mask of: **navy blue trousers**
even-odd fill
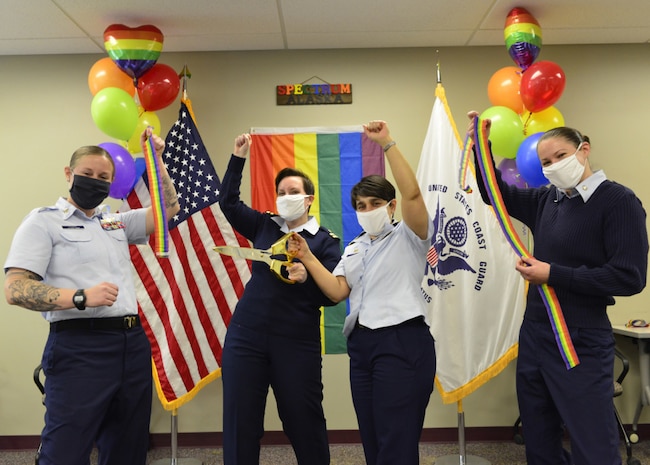
[[[44,351],[42,362],[45,378],[45,426],[42,433],[39,465],[88,465],[93,443],[97,446],[99,453],[99,465],[145,465],[147,456],[152,394],[151,351],[149,342],[142,328],[136,327],[129,330],[69,330],[58,332],[50,332]]]
[[[611,330],[603,329],[570,328],[570,334],[581,364],[568,371],[561,356],[549,323],[524,320],[520,332],[517,368],[517,392],[528,465],[620,465],[619,438],[613,403],[614,337]],[[568,430],[571,447],[570,460],[562,447],[563,427]]]
[[[434,341],[428,326],[422,321],[413,324],[404,324],[375,330],[355,328],[348,338],[348,353],[350,357],[350,377],[353,401],[357,417],[367,465],[419,465],[419,446],[426,410],[433,388],[436,365]]]
[[[264,417],[269,385],[273,390],[284,431],[291,443],[299,465],[329,465],[330,459],[326,423],[322,405],[323,396],[321,347],[319,340],[300,340],[271,335],[231,323],[228,328],[222,357],[223,405],[223,443],[225,465],[259,465],[260,441],[264,433]]]

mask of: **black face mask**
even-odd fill
[[[93,209],[99,205],[108,195],[110,191],[110,182],[104,181],[81,175],[74,175],[72,185],[69,191],[72,199],[80,208],[88,210]]]

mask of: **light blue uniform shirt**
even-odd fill
[[[345,249],[341,259],[332,273],[336,276],[344,276],[351,291],[349,298],[350,313],[346,318],[343,331],[346,336],[350,334],[358,318],[359,324],[374,329],[395,325],[416,317],[426,315],[426,304],[421,291],[421,283],[423,278],[427,253],[433,231],[433,224],[430,220],[426,239],[421,239],[403,222],[387,225],[379,236],[371,241],[369,234],[363,234],[352,241]]]
[[[36,209],[29,213],[16,231],[4,268],[22,268],[42,276],[44,283],[58,288],[87,289],[105,281],[118,285],[118,298],[112,306],[88,307],[83,312],[76,309],[43,312],[43,316],[50,322],[74,318],[103,318],[137,314],[137,304],[128,243],[147,243],[145,208],[121,213],[106,213],[101,206],[97,208],[93,217],[89,218],[62,197],[53,206]]]
[[[566,190],[558,188],[558,202],[565,196],[572,198],[579,195],[583,198],[583,202],[586,203],[601,183],[607,180],[605,173],[601,170],[595,172],[581,183],[577,185],[574,189]]]

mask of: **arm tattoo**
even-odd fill
[[[165,206],[169,208],[174,207],[178,204],[177,194],[169,176],[167,175],[162,178],[163,188],[163,193],[165,202]]]
[[[8,285],[12,303],[27,309],[37,311],[43,312],[61,309],[61,307],[55,303],[60,296],[59,289],[41,282],[42,278],[38,275],[32,272],[25,270],[12,270],[7,273],[6,278],[13,278]]]

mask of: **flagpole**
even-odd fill
[[[458,411],[459,447],[460,451],[458,455],[449,455],[438,458],[434,461],[434,465],[452,465],[456,464],[463,465],[489,465],[492,463],[481,457],[470,455],[466,455],[465,432],[464,429],[465,425],[464,416],[464,412],[462,406],[462,400],[457,401]]]
[[[171,429],[170,433],[171,445],[171,457],[154,461],[151,465],[203,465],[203,462],[199,460],[191,458],[177,458],[178,440],[178,414],[177,409],[173,408],[171,416]],[[191,73],[186,64],[178,75],[178,76],[182,81],[182,99],[187,99],[187,79],[191,77]]]
[[[489,461],[481,457],[470,455],[466,455],[465,430],[465,423],[462,399],[457,401],[458,423],[459,453],[458,455],[449,455],[438,458],[434,461],[434,465],[452,465],[456,464],[463,465],[490,465]],[[440,61],[439,56],[439,50],[436,50],[436,78],[438,86],[442,86]]]
[[[178,420],[177,409],[173,409],[171,419],[171,457],[154,461],[151,465],[203,465],[203,462],[199,460],[191,458],[177,458],[177,444]]]

